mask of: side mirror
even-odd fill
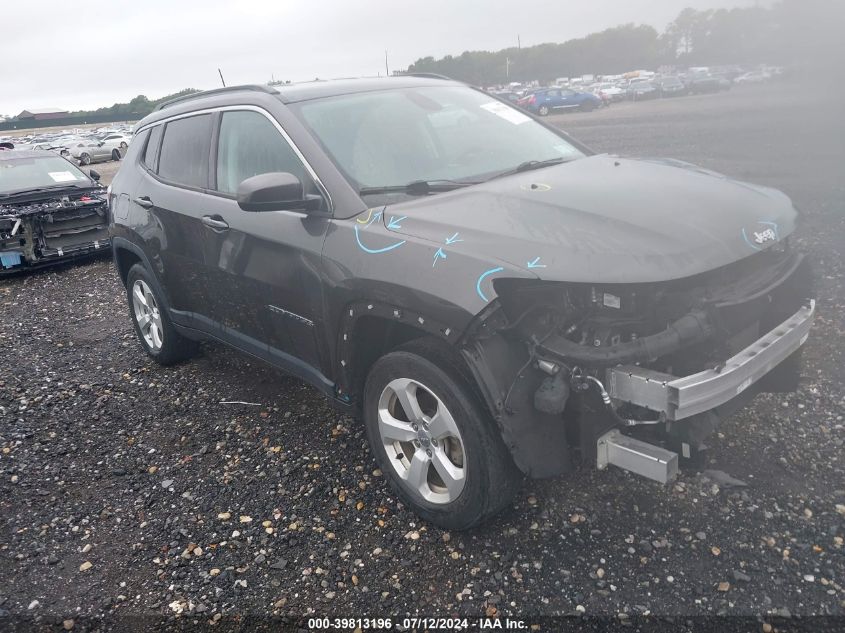
[[[251,177],[240,183],[237,192],[237,202],[242,210],[256,212],[287,210],[316,211],[321,207],[322,196],[310,195],[305,195],[301,181],[295,175],[285,172],[272,172]]]
[[[89,175],[94,181],[99,182],[101,178],[101,175],[96,171],[92,169],[90,170],[89,171]]]

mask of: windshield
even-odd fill
[[[476,181],[516,167],[526,161],[571,160],[585,155],[564,138],[535,121],[516,108],[491,98],[485,94],[462,86],[443,86],[362,93],[303,102],[298,107],[298,113],[355,188],[403,185],[416,181]]]
[[[62,157],[48,155],[41,157],[1,157],[0,162],[0,194],[8,194],[33,188],[69,186],[89,186],[93,183],[83,172]]]

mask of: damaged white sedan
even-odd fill
[[[99,175],[93,171],[88,175],[64,158],[48,151],[36,150],[15,150],[9,143],[0,146],[0,274],[26,270],[100,252],[109,252],[107,190],[98,183]]]

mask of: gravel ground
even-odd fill
[[[583,613],[624,619],[644,614],[691,617],[724,614],[767,618],[845,614],[845,473],[843,469],[843,265],[840,251],[845,235],[841,109],[817,92],[765,85],[721,94],[612,107],[598,112],[550,118],[596,149],[634,155],[671,156],[787,191],[805,215],[798,241],[812,256],[818,277],[819,318],[809,341],[801,390],[793,394],[758,397],[753,406],[727,422],[713,441],[707,469],[725,472],[748,485],[736,488],[712,473],[684,471],[675,484],[663,487],[615,469],[602,474],[587,469],[557,480],[527,482],[513,508],[480,530],[450,534],[421,523],[392,497],[367,449],[361,426],[334,412],[312,388],[221,347],[207,346],[194,362],[161,369],[143,355],[129,324],[124,291],[107,260],[0,281],[0,518],[0,627],[38,626],[88,628],[104,617],[107,628],[143,630],[154,625],[261,622],[273,615],[399,616],[404,614],[545,616]],[[559,623],[542,625],[543,630],[561,630]]]

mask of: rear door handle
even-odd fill
[[[218,217],[208,216],[202,216],[202,223],[212,229],[216,231],[224,231],[229,229],[229,225],[223,220]]]
[[[140,197],[136,197],[133,201],[140,206],[144,208],[151,208],[155,205],[147,196],[142,196]]]

